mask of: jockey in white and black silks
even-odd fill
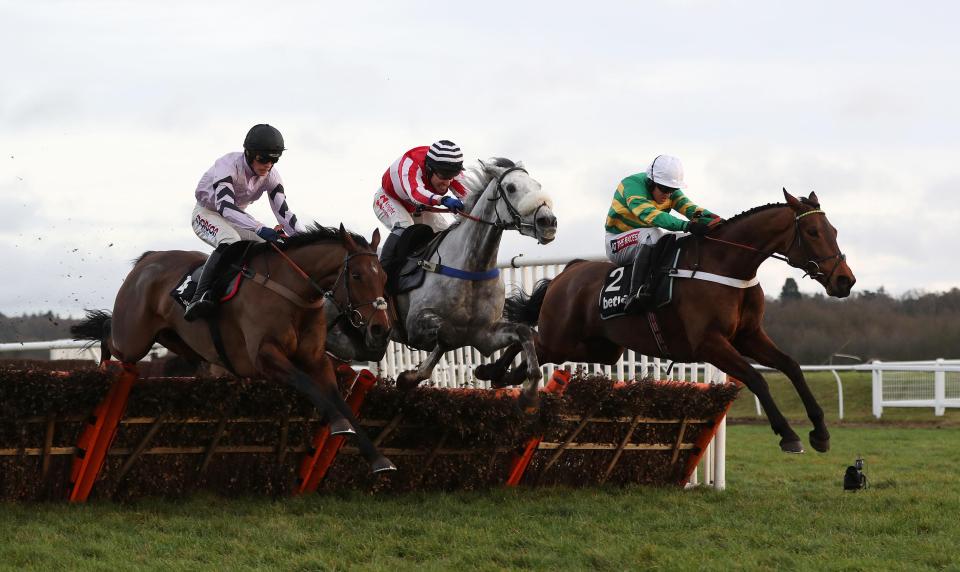
[[[637,310],[651,295],[645,280],[654,244],[667,233],[704,235],[713,226],[723,221],[719,216],[693,203],[681,190],[685,186],[683,168],[679,159],[669,155],[658,155],[645,172],[632,175],[622,180],[618,186],[606,219],[605,247],[608,258],[619,266],[633,264],[631,294],[626,307],[628,313]],[[689,220],[684,221],[669,214],[673,208]]]
[[[282,135],[275,127],[259,123],[250,129],[244,141],[244,151],[229,153],[218,159],[200,180],[195,192],[197,203],[192,215],[192,228],[199,238],[215,249],[204,265],[196,291],[184,314],[186,321],[208,316],[215,305],[209,290],[222,254],[228,245],[243,240],[262,241],[277,241],[281,235],[273,227],[264,225],[245,211],[246,207],[258,199],[266,192],[274,215],[287,237],[306,231],[287,204],[281,177],[275,166],[285,148]]]
[[[406,152],[389,167],[382,177],[381,188],[375,193],[373,207],[377,217],[389,231],[408,227],[413,224],[426,224],[436,232],[446,229],[449,223],[441,213],[431,211],[435,207],[442,206],[454,211],[463,209],[462,199],[468,191],[457,178],[463,169],[463,154],[457,145],[447,140],[440,140],[429,146],[416,147]],[[448,190],[455,196],[446,196]]]

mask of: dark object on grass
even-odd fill
[[[859,455],[853,465],[847,467],[843,481],[844,491],[866,489],[868,486],[867,476],[863,472],[863,460]]]

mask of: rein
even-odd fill
[[[261,277],[255,273],[250,277],[256,282],[272,290],[301,308],[319,308],[328,300],[338,309],[338,314],[328,327],[332,327],[342,316],[347,316],[351,324],[357,329],[361,329],[367,324],[358,309],[370,305],[377,311],[386,311],[388,302],[382,297],[378,297],[371,301],[355,304],[351,300],[348,276],[349,268],[349,263],[352,258],[360,256],[376,256],[375,252],[359,252],[345,255],[343,264],[332,289],[326,290],[315,281],[298,265],[272,242],[271,247],[315,290],[320,294],[321,298],[313,302],[307,302],[301,297],[281,284],[270,280],[269,276]],[[341,278],[345,288],[347,301],[346,308],[336,300],[335,295],[340,286]]]
[[[804,277],[808,276],[814,279],[822,277],[829,281],[839,264],[847,258],[838,248],[838,254],[818,258],[814,258],[803,241],[799,226],[800,219],[806,216],[814,214],[826,214],[820,209],[814,209],[795,216],[795,230],[794,237],[790,242],[790,247],[786,250],[786,255],[782,255],[776,252],[767,252],[745,244],[728,241],[708,236],[703,236],[708,240],[733,246],[762,254],[766,257],[771,257],[785,262],[792,267],[804,270]],[[801,266],[792,263],[789,256],[790,252],[797,245],[809,259]],[[820,267],[820,263],[833,259],[839,259],[829,274],[824,274]]]

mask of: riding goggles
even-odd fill
[[[280,159],[280,153],[266,153],[258,152],[255,156],[255,160],[261,163],[277,163]]]

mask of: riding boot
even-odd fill
[[[631,277],[631,289],[633,292],[626,302],[625,309],[626,313],[636,313],[642,310],[652,297],[652,293],[647,280],[647,274],[653,250],[652,246],[644,244],[639,247],[635,256]]]
[[[220,261],[224,249],[218,248],[211,253],[204,265],[195,291],[191,301],[185,309],[184,318],[186,321],[191,322],[199,318],[206,318],[211,315],[216,306],[210,288],[215,277],[217,267]]]
[[[396,274],[399,261],[396,256],[397,245],[403,230],[402,228],[396,228],[388,234],[381,250],[380,257],[380,263],[388,278],[387,290],[390,292],[394,289],[395,281],[394,275]]]

